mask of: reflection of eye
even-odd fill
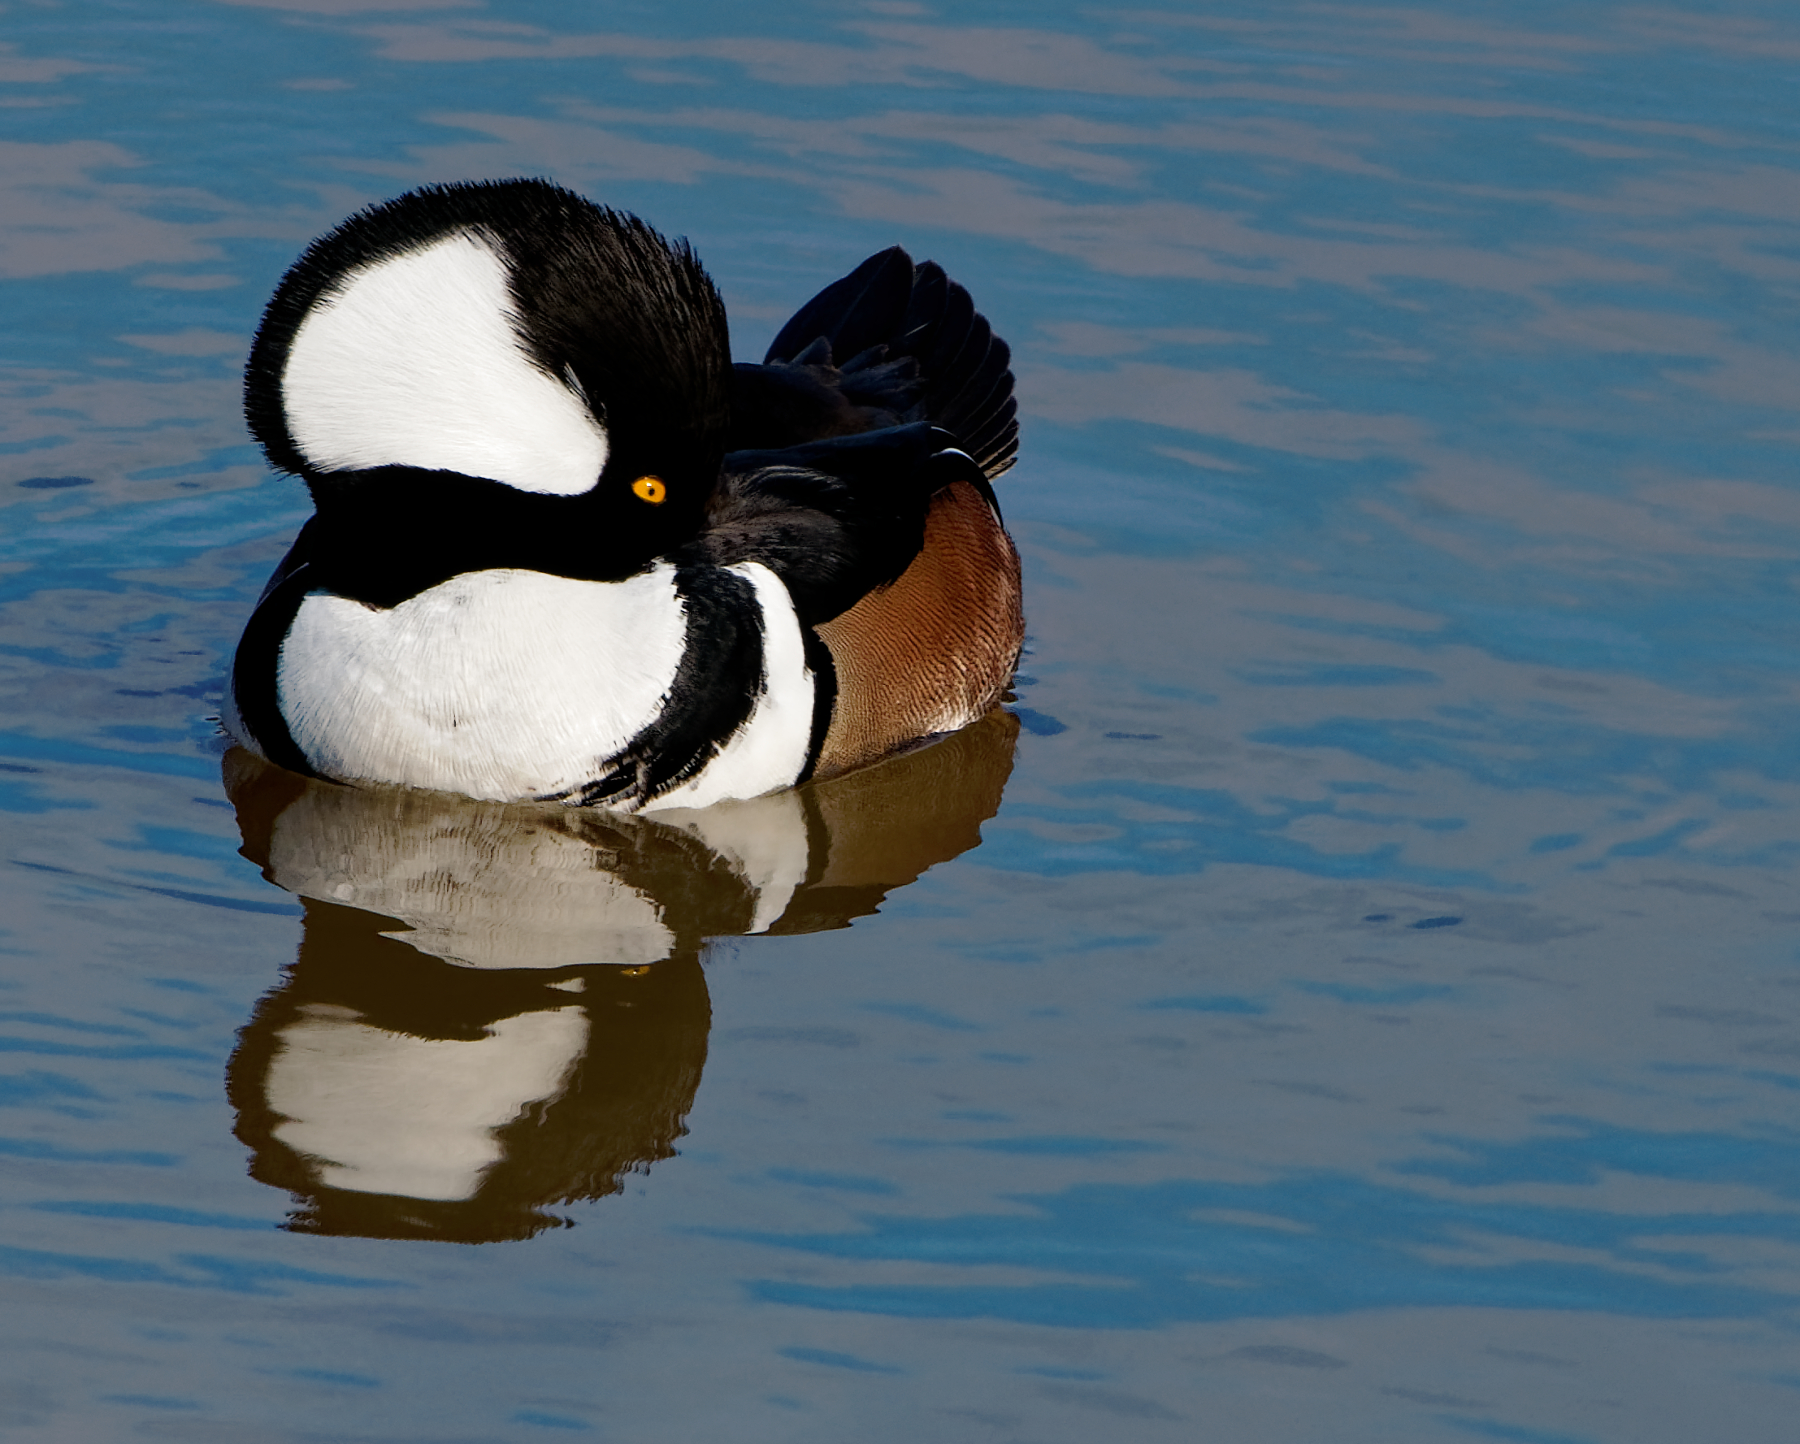
[[[660,505],[667,497],[667,487],[661,479],[653,475],[638,477],[632,484],[631,489],[634,495],[640,499],[651,504]]]

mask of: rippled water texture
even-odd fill
[[[25,1441],[660,1440],[1783,1441],[1800,1406],[1800,634],[1796,294],[1800,287],[1800,23],[1786,6],[1212,4],[1106,14],[1069,4],[559,5],[543,0],[9,0],[0,7],[0,708],[0,1433]],[[636,822],[306,787],[226,753],[212,720],[236,630],[306,509],[297,484],[267,475],[239,420],[236,375],[264,299],[305,240],[355,207],[429,180],[542,173],[691,238],[724,289],[744,357],[822,282],[894,241],[944,262],[1016,347],[1025,444],[1000,493],[1026,559],[1031,645],[1013,715],[858,779],[728,810]]]

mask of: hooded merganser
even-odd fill
[[[762,365],[731,364],[724,305],[689,246],[544,181],[514,180],[429,187],[359,213],[309,247],[275,291],[253,345],[246,373],[246,416],[272,464],[305,480],[316,508],[260,598],[236,653],[223,722],[251,750],[297,772],[347,782],[400,784],[499,801],[535,799],[640,811],[750,797],[859,766],[980,718],[1002,698],[1023,641],[1018,560],[990,486],[1018,449],[1009,352],[957,283],[896,247],[875,255],[807,303],[779,333]]]

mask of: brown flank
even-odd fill
[[[1010,538],[975,486],[957,481],[931,501],[921,552],[895,583],[872,591],[846,613],[816,628],[832,655],[839,687],[833,717],[814,774],[822,779],[876,760],[926,735],[954,730],[984,715],[999,701],[1014,672],[1023,639],[1019,558]]]

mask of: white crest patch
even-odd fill
[[[750,798],[794,784],[804,766],[810,742],[816,682],[806,662],[799,622],[787,589],[773,571],[761,563],[749,562],[725,568],[746,577],[754,587],[763,625],[765,689],[747,720],[696,778],[653,799],[640,810],[705,807],[728,798]]]
[[[393,465],[449,470],[501,482],[527,492],[574,495],[593,487],[609,454],[606,431],[571,387],[537,369],[515,335],[506,261],[476,233],[458,232],[419,249],[357,268],[319,298],[293,338],[283,373],[282,400],[289,431],[306,459],[325,472]]]
[[[489,1026],[485,1037],[472,1041],[421,1039],[372,1026],[343,1008],[316,1008],[283,1029],[264,1084],[268,1105],[285,1119],[273,1129],[274,1137],[313,1160],[317,1181],[335,1189],[445,1201],[467,1199],[478,1190],[483,1175],[504,1153],[497,1132],[533,1103],[558,1096],[587,1046],[588,1020],[580,1008],[572,1007],[507,1017]]]
[[[386,610],[318,592],[304,598],[281,649],[278,700],[293,739],[320,773],[340,779],[389,782],[504,802],[577,788],[660,713],[685,649],[686,620],[670,564],[621,582],[580,581],[513,569],[462,574]]]

